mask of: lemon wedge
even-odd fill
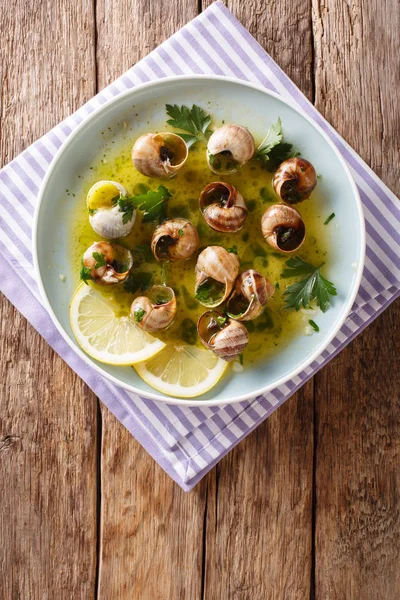
[[[148,360],[162,350],[166,346],[163,342],[139,328],[129,316],[118,316],[117,307],[97,290],[90,286],[83,283],[77,289],[71,301],[70,310],[70,322],[73,333],[80,347],[93,358],[103,363],[110,365],[128,366],[138,362]]]
[[[226,370],[228,363],[214,355],[211,351],[194,346],[169,344],[158,354],[145,362],[133,365],[139,375],[148,385],[165,394],[170,396],[186,398],[198,396],[208,391],[216,385]]]

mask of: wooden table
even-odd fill
[[[217,466],[191,493],[185,495],[5,299],[1,304],[0,419],[0,598],[6,600],[66,599],[139,600],[303,600],[307,599],[396,600],[400,599],[400,526],[399,507],[400,441],[399,303],[391,306],[380,318]],[[3,165],[205,8],[209,1],[193,0],[0,0],[1,158]],[[229,8],[349,142],[396,193],[400,194],[399,49],[400,11],[399,0],[229,0]]]

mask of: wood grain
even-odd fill
[[[315,598],[397,600],[400,596],[399,554],[400,542],[400,442],[399,433],[400,411],[400,383],[398,349],[400,329],[400,306],[399,302],[392,306],[316,377],[316,469]],[[317,107],[394,191],[399,195],[400,135],[399,105],[392,93],[399,85],[400,57],[397,33],[400,23],[398,3],[378,0],[347,3],[336,0],[326,0],[313,3],[316,59],[315,84]]]
[[[102,533],[99,581],[99,599],[104,600],[115,598],[121,600],[135,598],[142,600],[197,599],[201,597],[202,572],[203,532],[205,504],[205,482],[201,483],[193,494],[187,495],[169,478],[114,416],[103,405],[102,410],[101,500],[101,519]],[[97,52],[99,89],[105,86],[197,14],[197,2],[180,1],[172,3],[166,0],[146,3],[123,0],[116,2],[97,0]]]
[[[1,398],[0,443],[0,599],[82,598],[160,600],[303,600],[307,598],[349,600],[397,600],[400,596],[399,562],[400,382],[397,342],[400,332],[400,304],[395,304],[310,382],[222,461],[189,495],[180,490],[103,405],[99,414],[95,397],[4,298],[0,307],[0,392]],[[18,0],[14,3],[0,0],[0,83],[0,153],[2,165],[196,15],[200,4],[205,8],[212,0],[116,0],[48,1]],[[397,95],[400,58],[398,42],[399,19],[398,0],[270,0],[228,0],[226,4],[321,111],[398,195],[400,191],[399,113]],[[96,501],[102,520],[96,523]]]
[[[19,313],[3,297],[0,310],[0,394],[1,398],[0,443],[0,599],[49,599],[91,598],[94,592],[96,560],[96,400],[83,383],[49,347]],[[5,163],[94,94],[94,24],[91,3],[16,1],[11,4],[3,0],[0,4],[1,57],[0,64],[1,89],[0,148],[1,164]]]

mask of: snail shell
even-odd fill
[[[289,158],[280,165],[273,178],[273,186],[276,193],[282,200],[290,204],[295,204],[309,197],[316,186],[317,182],[317,177],[316,172],[312,164],[308,161],[302,158]]]
[[[210,227],[218,231],[227,233],[239,231],[243,225],[248,213],[243,197],[237,188],[227,183],[221,182],[212,182],[205,187],[201,193],[199,203],[200,208],[207,223]]]
[[[262,217],[261,223],[262,233],[268,244],[277,250],[283,253],[288,253],[298,250],[304,242],[306,233],[304,223],[299,212],[292,207],[284,204],[271,205],[265,212]]]
[[[208,311],[199,317],[197,328],[199,336],[203,344],[221,358],[227,361],[231,361],[241,354],[248,344],[249,338],[248,332],[245,326],[240,322],[224,318],[222,314],[216,311]]]
[[[177,310],[175,293],[172,288],[161,285],[157,285],[152,287],[146,296],[141,296],[135,299],[131,306],[131,317],[139,327],[148,332],[156,332],[165,329],[171,325],[176,315]]]
[[[267,303],[274,293],[275,287],[263,276],[257,271],[250,269],[240,274],[236,280],[234,290],[228,301],[227,308],[227,313],[230,318],[240,321],[246,321],[254,319],[258,317]]]
[[[207,160],[209,167],[214,173],[221,174],[227,174],[232,173],[245,164],[253,156],[255,149],[254,140],[252,134],[243,126],[232,124],[226,124],[214,131],[208,140],[207,149]]]
[[[215,307],[221,304],[230,294],[239,271],[239,260],[236,254],[230,253],[224,248],[220,246],[209,246],[202,251],[199,255],[195,269],[195,294],[200,303],[208,307]],[[209,296],[204,293],[208,285],[210,285]]]
[[[168,132],[162,133],[150,133],[140,136],[136,141],[132,149],[132,161],[137,170],[144,175],[153,178],[169,178],[175,175],[180,168],[185,164],[188,156],[188,148],[186,143],[179,135]]]
[[[83,256],[83,266],[89,268],[91,277],[94,282],[101,285],[111,285],[123,282],[128,276],[133,264],[133,260],[131,252],[126,248],[120,245],[114,244],[104,241],[100,241],[92,244],[85,252]],[[99,256],[95,257],[96,252],[101,257],[99,262]],[[104,262],[104,265],[98,266],[100,262]]]
[[[180,218],[167,220],[156,228],[153,234],[151,244],[151,249],[157,261],[161,262],[187,260],[197,250],[199,242],[198,234],[196,229],[188,220]]]
[[[130,233],[135,222],[136,211],[134,211],[131,220],[125,223],[123,221],[123,214],[114,200],[128,196],[127,190],[118,182],[108,181],[98,181],[90,189],[87,196],[87,207],[89,210],[89,221],[94,231],[102,237],[109,239],[115,239],[123,237]]]

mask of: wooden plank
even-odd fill
[[[2,408],[0,422],[0,597],[5,599],[90,598],[94,595],[96,562],[96,400],[83,383],[48,346],[3,297],[0,309],[0,403]],[[1,107],[0,132],[0,163],[5,164],[38,137],[94,94],[94,57],[92,49],[94,26],[91,2],[87,0],[78,3],[17,0],[11,3],[2,0],[0,8],[0,29],[3,35],[0,50]]]
[[[313,382],[311,381],[243,442],[217,466],[215,476],[209,478],[209,489],[207,503],[205,584],[203,597],[209,600],[231,599],[274,600],[308,598],[310,593],[310,576],[312,568],[312,482],[313,460]],[[310,23],[311,11],[309,3],[300,0],[275,3],[235,1],[226,2],[230,9],[305,93],[312,100],[312,63]]]
[[[187,495],[169,478],[114,416],[103,405],[102,412],[101,496],[101,561],[99,577],[99,598],[106,600],[110,598],[150,600],[181,599],[197,599],[201,596],[203,529],[205,502],[205,483],[200,484],[194,493]],[[161,1],[148,3],[132,3],[125,0],[112,1],[97,0],[97,34],[98,80],[101,89],[197,14],[197,2],[182,0],[178,2]]]
[[[400,379],[397,341],[400,333],[400,306],[398,302],[390,308],[316,377],[316,532],[315,598],[351,598],[397,600],[400,596],[399,554],[400,540],[400,446],[398,425],[400,421]],[[394,191],[399,195],[400,131],[398,97],[392,93],[398,86],[400,63],[398,36],[400,18],[397,0],[358,0],[348,3],[337,0],[313,1],[315,41],[317,107]]]

